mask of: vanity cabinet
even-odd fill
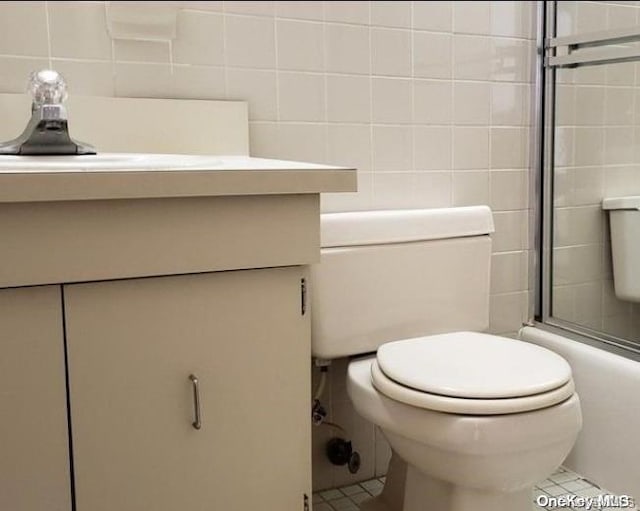
[[[194,165],[196,169],[119,171],[50,170],[4,171],[0,162],[0,308],[0,511],[246,511],[251,510],[304,511],[310,508],[311,485],[310,356],[310,311],[306,310],[304,281],[308,266],[320,259],[319,192],[355,190],[355,171],[290,162],[219,157],[211,170]]]
[[[60,286],[37,287],[0,290],[0,509],[9,511],[71,511],[71,501],[66,398],[64,344]]]
[[[309,316],[301,310],[302,267],[291,267],[71,285],[64,286],[65,314],[67,334],[76,507],[79,511],[200,510],[244,511],[254,509],[303,510],[303,495],[310,492],[310,430],[306,410],[309,404]],[[195,385],[190,376],[196,377],[199,403],[195,403]]]

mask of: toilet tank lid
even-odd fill
[[[488,206],[473,206],[467,207],[429,209],[396,210],[329,213],[321,215],[321,244],[323,248],[410,242],[483,235],[494,232],[492,213]]]
[[[640,210],[640,196],[626,196],[628,197],[623,197],[605,198],[602,203],[602,208],[605,210]]]

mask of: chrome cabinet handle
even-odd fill
[[[199,383],[199,379],[194,375],[192,374],[188,376],[192,383],[193,389],[193,395],[194,405],[195,419],[192,425],[197,430],[201,429],[201,415],[200,406]]]

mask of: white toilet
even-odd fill
[[[562,462],[572,447],[581,428],[581,412],[569,365],[560,356],[544,348],[521,341],[480,333],[488,327],[492,216],[487,206],[445,209],[359,212],[322,215],[322,261],[311,269],[313,356],[323,359],[369,354],[351,361],[348,372],[347,390],[357,412],[381,428],[393,451],[383,493],[362,505],[366,511],[532,511],[532,486],[550,475]]]

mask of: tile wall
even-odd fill
[[[67,77],[71,93],[93,95],[248,100],[250,108],[251,151],[253,155],[349,165],[359,168],[359,192],[324,196],[323,211],[452,206],[489,204],[495,212],[491,323],[492,332],[515,332],[527,315],[529,117],[534,2],[512,1],[386,1],[180,2],[176,39],[171,42],[112,41],[106,29],[105,2],[0,2],[0,92],[22,92],[28,71],[52,65]],[[345,360],[335,363],[326,397],[331,420],[348,429],[363,457],[363,467],[355,477],[342,468],[335,469],[323,459],[322,448],[331,428],[316,428],[314,444],[314,484],[317,490],[383,474],[389,450],[371,426],[354,414],[344,391]]]
[[[602,198],[640,194],[640,152],[637,145],[640,138],[640,70],[637,63],[632,62],[558,71],[555,190],[553,315],[572,322],[631,340],[640,341],[640,306],[617,300],[614,293],[608,218],[601,208]],[[640,22],[640,2],[559,2],[558,35],[568,35],[593,31],[637,26]]]

